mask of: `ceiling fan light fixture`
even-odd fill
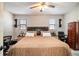
[[[42,8],[41,10],[40,8],[40,12],[43,12]]]
[[[49,5],[49,4],[45,2],[42,2],[38,5],[33,6],[29,9],[38,8],[40,11],[41,12],[45,9],[49,7],[51,8],[55,8],[55,6],[53,5]]]

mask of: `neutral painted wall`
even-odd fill
[[[4,7],[3,3],[0,3],[0,46],[4,45],[3,44],[3,20],[2,22],[3,18],[3,8],[4,10],[3,5]],[[0,51],[0,56],[4,55],[3,54],[3,51]]]
[[[74,8],[74,9],[69,12],[70,13],[65,14],[64,19],[64,31],[67,35],[68,33],[68,23],[71,22],[78,22],[79,20],[79,4],[75,7]]]
[[[18,23],[20,19],[24,19],[27,20],[27,26],[39,26],[37,27],[44,26],[49,26],[49,20],[51,19],[55,19],[56,21],[56,33],[59,31],[63,31],[63,25],[60,29],[58,25],[59,25],[59,19],[62,19],[63,20],[63,15],[15,15],[14,18],[19,20],[18,21]],[[15,32],[18,33],[18,34],[15,35],[17,35],[20,33],[17,31],[20,29],[16,28],[15,27]],[[64,21],[62,21],[62,22],[63,22]]]
[[[9,35],[13,35],[13,18],[12,14],[5,10],[4,4],[2,3],[0,3],[0,46],[3,45],[3,36]],[[3,51],[0,51],[0,55],[3,55]]]
[[[4,23],[3,21],[4,27],[3,25],[4,29],[4,33],[3,34],[4,36],[9,35],[13,35],[13,15],[7,11],[4,11],[4,21],[3,19]]]

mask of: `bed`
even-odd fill
[[[9,49],[8,56],[70,56],[71,55],[71,51],[68,45],[65,43],[57,39],[59,38],[55,37],[47,37],[38,36],[34,37],[26,37],[22,38],[19,42],[14,45]]]

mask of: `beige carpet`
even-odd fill
[[[79,56],[79,50],[71,50],[72,56]]]

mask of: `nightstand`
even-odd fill
[[[18,34],[17,39],[18,42],[20,40],[24,37],[26,36],[19,36]]]
[[[56,36],[56,34],[55,33],[51,33],[51,36]]]

